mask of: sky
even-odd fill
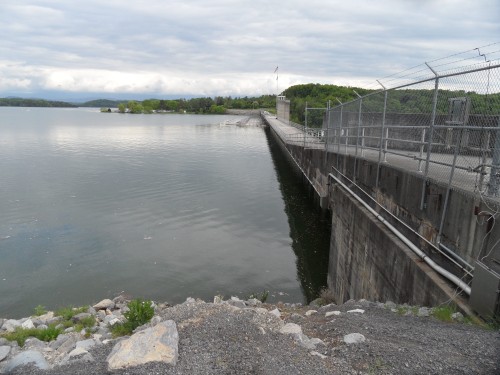
[[[466,51],[466,56],[479,55],[477,47],[488,56],[500,57],[500,0],[321,0],[297,1],[251,0],[150,0],[146,1],[100,0],[72,1],[64,0],[0,0],[0,96],[43,97],[48,99],[143,98],[149,97],[248,96],[279,93],[291,85],[303,83],[318,83],[373,88],[377,80],[423,63]]]

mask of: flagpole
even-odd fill
[[[278,67],[276,72],[277,74],[276,82],[277,80],[277,97],[279,94],[279,86],[278,82],[279,84],[278,78],[279,76],[278,69]]]
[[[277,92],[276,96],[280,95],[279,94],[279,74],[278,69],[279,67],[277,66],[274,72],[275,73],[276,73],[277,88]]]

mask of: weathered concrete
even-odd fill
[[[263,118],[273,130],[272,134],[305,178],[313,187],[322,206],[332,211],[332,227],[328,283],[340,303],[349,299],[367,298],[377,300],[391,300],[401,303],[410,303],[424,305],[435,305],[449,300],[455,293],[454,287],[433,271],[399,240],[393,235],[350,195],[330,181],[328,175],[334,168],[355,182],[385,208],[415,231],[432,243],[436,243],[447,189],[437,181],[429,181],[424,185],[422,176],[384,164],[358,158],[351,155],[343,155],[318,148],[306,148],[286,141],[287,131],[280,120],[268,116]],[[460,256],[472,265],[479,254],[483,240],[488,230],[487,225],[477,225],[477,217],[473,214],[482,210],[485,205],[466,192],[452,190],[450,196],[440,242],[449,245]],[[462,270],[450,262],[409,229],[390,219],[414,243],[430,256],[433,260],[459,277],[463,276]],[[425,189],[423,210],[421,208],[422,189]],[[368,202],[374,209],[381,210],[372,202]]]

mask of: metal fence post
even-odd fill
[[[449,201],[449,197],[451,189],[451,185],[453,180],[456,164],[456,162],[459,152],[460,146],[461,148],[463,130],[457,130],[458,134],[457,135],[457,143],[455,146],[455,148],[453,160],[452,167],[449,178],[444,204],[440,222],[439,231],[436,240],[438,244],[441,242],[441,238],[445,219],[447,211],[447,206]]]
[[[376,184],[376,188],[378,188],[379,184],[380,169],[380,165],[382,161],[382,156],[384,140],[383,142],[384,135],[385,121],[386,114],[387,98],[387,93],[388,93],[385,87],[377,80],[378,83],[383,87],[384,91],[384,103],[383,114],[381,130],[380,141],[379,154],[379,158],[377,167]],[[384,152],[384,162],[386,161],[385,154]]]
[[[435,125],[435,121],[436,115],[438,94],[439,84],[439,76],[436,71],[429,66],[429,64],[425,63],[435,76],[435,86],[433,98],[433,103],[430,128],[429,137],[427,147],[427,151],[425,169],[424,176],[422,184],[422,188],[420,208],[422,211],[425,207],[425,200],[426,182],[428,174],[429,168],[429,164],[431,153],[432,144]]]
[[[354,164],[353,181],[356,181],[356,172],[358,161],[358,157],[357,159],[358,153],[358,148],[360,135],[361,125],[362,102],[362,97],[354,90],[353,89],[354,93],[358,96],[359,103],[358,116],[358,124],[356,140],[355,153]]]
[[[305,117],[304,134],[304,144],[303,146],[305,150],[306,147],[306,141],[307,125],[307,102],[306,100],[305,111]]]

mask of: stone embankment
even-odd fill
[[[396,305],[390,302],[384,304],[365,301],[349,301],[342,305],[329,304],[325,306],[292,304],[263,304],[255,299],[244,301],[234,297],[226,302],[216,296],[212,304],[190,298],[175,307],[164,303],[154,304],[155,314],[149,323],[137,328],[131,336],[113,338],[109,327],[124,321],[128,301],[121,295],[113,300],[104,300],[71,318],[76,322],[91,317],[95,322],[95,326],[76,332],[72,326],[52,341],[45,342],[29,337],[23,347],[2,337],[18,328],[42,328],[59,323],[62,319],[49,312],[43,315],[20,319],[0,319],[0,373],[25,374],[233,374],[478,374],[500,374],[500,332],[465,323],[456,322],[446,323],[432,317],[430,309]],[[455,320],[462,320],[461,314],[455,314]]]

